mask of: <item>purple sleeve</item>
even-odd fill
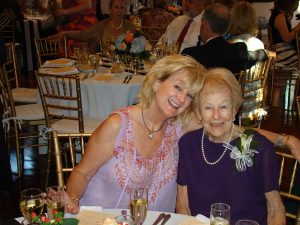
[[[265,193],[274,190],[279,190],[279,183],[278,164],[273,143],[272,143],[267,139],[263,136],[257,133],[255,136],[257,136],[256,140],[259,142],[259,146],[260,148],[259,152],[256,156],[256,163],[258,173],[258,177]]]
[[[184,153],[186,152],[184,146],[186,146],[184,142],[185,142],[185,138],[184,137],[179,140],[179,160],[178,167],[177,180],[177,184],[184,186],[187,185],[186,176],[185,165],[184,167],[185,161],[185,157],[186,157]]]

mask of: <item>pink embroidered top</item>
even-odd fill
[[[176,194],[176,187],[177,169],[179,156],[178,151],[178,143],[179,139],[182,135],[182,131],[181,126],[168,122],[166,132],[162,142],[156,152],[155,156],[151,159],[142,157],[134,145],[134,138],[132,134],[132,122],[130,112],[130,107],[113,112],[120,115],[122,119],[121,127],[118,135],[116,139],[113,151],[113,157],[99,169],[89,183],[87,188],[83,196],[80,201],[80,205],[93,206],[97,205],[106,208],[128,208],[129,204],[129,192],[132,187],[146,186],[149,188],[148,201],[148,206],[149,210],[153,210],[170,212],[174,212],[175,208]]]

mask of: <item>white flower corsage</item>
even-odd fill
[[[241,136],[241,145],[239,146],[240,148],[231,145],[226,143],[224,146],[231,150],[230,157],[235,160],[236,169],[239,171],[245,171],[247,167],[252,167],[253,163],[253,157],[255,153],[258,153],[258,151],[251,149],[251,145],[254,134],[249,135],[243,134]]]

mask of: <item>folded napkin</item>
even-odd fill
[[[42,66],[43,67],[61,67],[70,66],[74,65],[75,61],[71,59],[63,58],[58,58],[60,59],[50,60],[45,62]]]
[[[94,81],[95,80],[102,82],[108,82],[114,79],[114,75],[112,74],[99,74],[101,75],[97,75],[94,77]]]
[[[116,217],[113,214],[100,212],[98,210],[96,211],[92,210],[91,206],[83,210],[81,206],[79,214],[78,213],[77,218],[79,221],[79,225],[98,225],[103,223],[104,219],[108,217],[112,218]]]
[[[199,214],[195,217],[190,217],[186,219],[177,225],[209,225],[210,223],[210,222],[209,218],[206,217],[200,214]]]
[[[66,75],[75,74],[79,73],[78,69],[75,67],[65,66],[67,67],[63,67],[53,68],[45,70],[45,73],[53,74],[62,75]]]

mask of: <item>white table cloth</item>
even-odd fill
[[[126,73],[118,74],[109,74],[113,75],[111,80],[102,81],[98,78],[103,75],[107,75],[109,72],[108,68],[101,67],[101,68],[97,70],[98,72],[94,74],[90,73],[89,78],[85,78],[86,74],[80,74],[81,80],[81,92],[83,113],[85,117],[86,116],[94,118],[99,118],[103,119],[107,117],[111,112],[119,108],[128,106],[137,102],[137,96],[144,78],[145,77],[141,75],[137,75],[132,78],[128,84],[123,83]],[[46,74],[49,68],[41,68],[39,71]]]

